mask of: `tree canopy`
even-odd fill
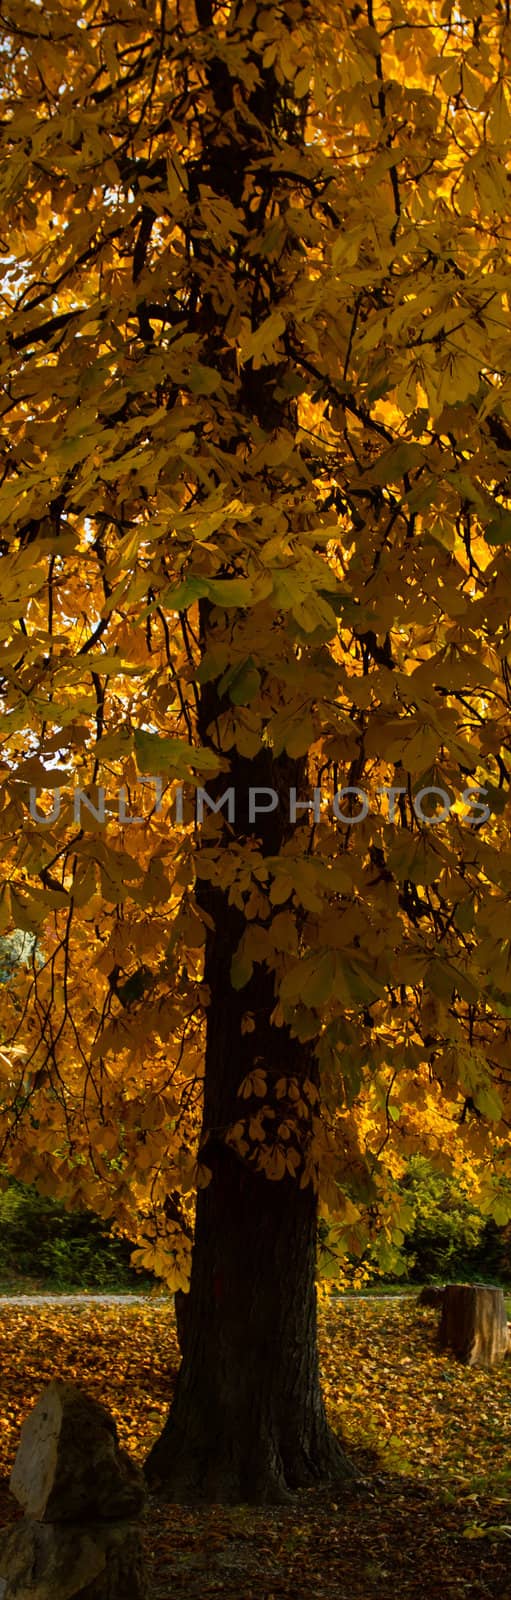
[[[138,1232],[140,1258],[176,1286],[188,1282],[194,1196],[211,1178],[207,1136],[199,1142],[205,1030],[212,995],[203,957],[227,906],[237,931],[223,1004],[239,1016],[238,1108],[214,1135],[268,1182],[315,1188],[340,1246],[356,1250],[376,1231],[385,1250],[400,1216],[393,1181],[409,1154],[424,1148],[471,1171],[498,1221],[511,1213],[501,1181],[509,1167],[511,968],[509,794],[511,455],[510,233],[511,25],[507,3],[376,0],[333,7],[325,0],[232,0],[7,1],[2,10],[0,129],[2,218],[1,444],[1,931],[36,935],[45,956],[1,988],[0,1151],[13,1170]],[[252,984],[264,972],[272,989],[271,1027],[314,1064],[295,1073],[288,1042],[271,1083]]]

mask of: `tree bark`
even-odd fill
[[[318,1085],[318,1069],[312,1051],[270,1020],[275,1004],[273,973],[259,963],[242,991],[231,987],[231,961],[245,925],[244,914],[207,880],[200,882],[197,897],[214,925],[207,936],[204,978],[211,996],[208,1008],[201,1159],[212,1173],[210,1184],[199,1190],[182,1362],[170,1417],[145,1466],[149,1479],[174,1500],[276,1503],[287,1500],[291,1491],[333,1477],[354,1477],[353,1471],[327,1423],[320,1388],[317,1343],[315,1269],[317,1218],[316,1188],[311,1182],[300,1186],[317,1112],[302,1099],[300,1118],[293,1121],[293,1101],[282,1094],[282,1080]],[[273,1181],[256,1169],[257,1141],[243,1157],[225,1141],[228,1129],[258,1112],[270,1140],[272,1128],[286,1119],[302,1149],[298,1175]],[[286,774],[299,785],[301,764],[263,752],[250,760],[234,755],[229,780],[236,790],[238,841],[247,834],[246,801],[249,783],[283,788]],[[277,854],[289,825],[284,806],[261,819],[257,830],[263,855]],[[239,1097],[242,1080],[258,1069],[266,1074],[265,1097]],[[201,718],[209,725],[216,692],[211,685],[202,694]],[[243,1032],[242,1020],[248,1012],[257,1020],[253,1032]],[[225,787],[225,777],[209,785],[212,796]]]
[[[465,1365],[491,1367],[501,1362],[509,1351],[509,1332],[503,1292],[497,1288],[478,1285],[448,1285],[444,1290],[439,1336],[441,1346],[452,1350]]]
[[[184,1354],[188,1319],[189,1301],[189,1296],[185,1291],[178,1289],[174,1296],[174,1304],[176,1323],[177,1336],[179,1348],[182,1356]]]
[[[228,1151],[215,1162],[215,1178],[198,1196],[197,1225],[190,1293],[190,1318],[173,1407],[162,1435],[151,1452],[146,1468],[150,1481],[175,1501],[279,1503],[289,1498],[289,1491],[350,1472],[342,1451],[327,1425],[320,1390],[316,1339],[315,1256],[315,1206],[311,1191],[299,1191],[293,1179],[282,1180],[277,1184],[245,1170]]]

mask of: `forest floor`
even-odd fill
[[[332,1304],[320,1317],[323,1384],[332,1425],[341,1431],[361,1477],[357,1490],[301,1492],[289,1508],[255,1509],[248,1507],[191,1509],[150,1500],[142,1525],[152,1600],[289,1600],[423,1600],[425,1588],[430,1600],[511,1600],[511,1358],[491,1373],[467,1369],[438,1350],[435,1339],[437,1314],[410,1300],[373,1300]],[[44,1386],[53,1376],[70,1377],[108,1405],[117,1421],[121,1442],[142,1462],[166,1415],[179,1360],[172,1307],[168,1301],[126,1299],[122,1302],[0,1306],[0,1523],[20,1515],[7,1487],[22,1420]]]

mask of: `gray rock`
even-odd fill
[[[119,1447],[115,1423],[105,1408],[70,1382],[54,1379],[44,1390],[22,1427],[20,1441],[10,1481],[12,1493],[29,1517],[41,1522],[121,1521],[136,1518],[144,1504],[146,1492],[142,1472]]]
[[[87,1528],[66,1524],[50,1525],[25,1518],[0,1535],[0,1600],[147,1600],[148,1594],[141,1553],[140,1538],[137,1528],[129,1524],[95,1524]]]

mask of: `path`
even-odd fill
[[[129,1293],[89,1293],[82,1291],[54,1293],[42,1291],[38,1293],[0,1294],[0,1307],[5,1306],[36,1307],[43,1304],[68,1305],[117,1305],[130,1304],[159,1305],[173,1302],[173,1294],[161,1295]],[[400,1292],[385,1294],[332,1294],[332,1300],[350,1301],[354,1302],[361,1301],[403,1300],[412,1296]]]

